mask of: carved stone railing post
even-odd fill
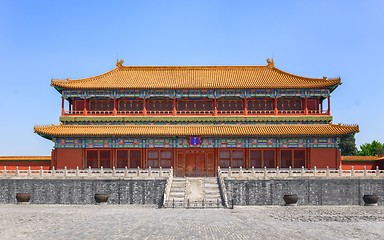
[[[380,171],[379,170],[379,166],[376,166],[376,176],[379,176]]]
[[[255,173],[254,166],[252,166],[252,177],[255,177]]]
[[[64,178],[68,177],[67,176],[67,167],[65,165],[64,170]]]
[[[276,170],[276,177],[279,177],[280,173],[279,167],[277,165]]]
[[[162,177],[163,175],[162,171],[162,167],[160,165],[159,170],[159,177]]]
[[[367,170],[365,165],[364,167],[364,171],[363,169],[364,177],[368,176],[367,175]]]
[[[217,173],[219,186],[220,190],[220,193],[224,202],[223,204],[225,208],[229,208],[228,201],[227,192],[223,176],[219,165],[218,168]]]
[[[305,173],[305,169],[304,166],[302,166],[301,171],[301,176],[303,177]]]
[[[326,177],[329,177],[330,171],[329,170],[329,166],[327,166],[326,171]]]
[[[314,176],[315,178],[317,173],[317,168],[318,167],[314,166],[314,174],[313,172]]]
[[[32,167],[28,166],[27,175],[28,180],[31,176],[31,168]],[[5,167],[4,168],[5,170]]]
[[[103,177],[104,175],[104,170],[102,165],[100,168],[100,177]]]
[[[354,166],[352,166],[351,169],[351,174],[350,172],[351,177],[354,176]]]
[[[53,166],[51,172],[51,176],[54,177],[56,172],[55,173],[56,169],[55,171],[55,166]]]
[[[88,171],[88,176],[90,177],[92,175],[92,171],[91,166],[89,166]]]
[[[79,177],[79,167],[77,165],[76,170],[76,177]]]
[[[173,168],[171,167],[169,176],[168,177],[166,184],[163,200],[163,207],[167,207],[168,205],[166,204],[170,201],[169,197],[171,188],[173,181]]]
[[[289,177],[293,176],[292,175],[292,168],[293,167],[289,166]]]
[[[137,170],[137,177],[139,177],[140,173],[140,167],[138,165]]]
[[[339,166],[338,171],[338,175],[341,176],[342,176],[342,170],[341,166]]]
[[[124,177],[128,177],[128,170],[127,166],[125,166],[124,173]]]
[[[17,165],[16,167],[15,176],[18,177],[19,175],[19,169]]]

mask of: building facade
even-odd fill
[[[267,60],[267,65],[261,66],[123,66],[123,60],[116,62],[116,68],[103,74],[88,78],[72,80],[52,80],[51,84],[62,96],[62,106],[60,119],[61,125],[39,126],[34,127],[35,132],[43,137],[53,141],[52,166],[59,168],[98,168],[102,166],[106,168],[144,168],[173,167],[177,176],[214,176],[217,167],[270,168],[302,168],[323,168],[327,167],[336,168],[341,164],[338,143],[340,135],[351,134],[359,131],[358,126],[336,124],[332,124],[330,95],[341,83],[340,78],[333,79],[300,77],[283,71],[275,67],[273,60]]]

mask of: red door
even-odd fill
[[[206,176],[205,161],[204,153],[188,153],[186,154],[185,163],[185,175],[188,176]]]

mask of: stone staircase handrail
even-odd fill
[[[171,167],[169,175],[166,183],[166,187],[164,192],[163,205],[164,206],[166,206],[166,204],[169,200],[169,197],[172,184],[173,180],[173,168]]]
[[[227,193],[225,185],[224,180],[221,169],[220,170],[220,166],[219,166],[217,171],[217,175],[220,189],[220,192],[224,202],[223,201],[223,205],[227,208],[229,208],[227,196]]]

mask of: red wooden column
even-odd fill
[[[331,107],[330,102],[330,94],[328,97],[328,107],[327,114],[330,115],[330,111]]]
[[[245,96],[243,100],[244,104],[243,102],[244,108],[244,115],[247,116],[248,115],[247,104],[247,100]]]
[[[177,107],[177,102],[176,97],[174,97],[173,102],[173,116],[175,116],[177,111],[176,105]]]
[[[117,114],[117,100],[115,96],[114,100],[114,104],[113,115],[116,116]]]
[[[62,97],[62,105],[61,116],[64,116],[65,112],[64,107],[64,97]]]
[[[86,97],[84,97],[84,104],[83,115],[87,115],[87,110],[86,103],[87,105]]]
[[[305,115],[308,115],[308,106],[307,95],[304,100],[304,109]]]
[[[274,115],[278,115],[277,102],[277,97],[275,97],[273,102],[274,104]]]
[[[143,102],[143,115],[146,116],[147,115],[146,104],[146,98],[144,95]]]
[[[213,108],[214,106],[214,116],[218,115],[217,114],[217,104],[216,95],[214,98],[213,106],[214,104]]]

